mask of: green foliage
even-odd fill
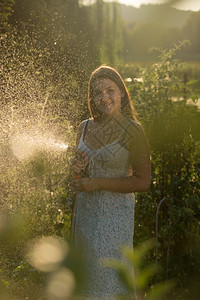
[[[157,273],[159,269],[157,265],[153,264],[144,267],[144,258],[148,253],[154,246],[154,242],[149,240],[144,242],[139,246],[134,248],[134,250],[126,247],[122,249],[123,258],[125,262],[120,262],[116,260],[109,259],[104,261],[104,266],[116,269],[119,276],[129,292],[125,297],[119,297],[125,299],[140,299],[140,300],[145,299],[151,300],[162,299],[171,291],[174,284],[171,280],[171,282],[160,283],[148,288],[148,285],[152,277]]]
[[[163,274],[159,278],[172,277],[176,274],[178,285],[182,286],[183,294],[188,290],[188,276],[195,279],[198,272],[200,262],[195,249],[196,240],[199,233],[199,208],[198,204],[200,195],[199,174],[199,145],[200,136],[199,132],[200,116],[197,106],[187,104],[189,98],[192,99],[191,95],[196,99],[198,95],[191,89],[193,83],[182,82],[180,75],[182,64],[173,57],[182,45],[181,44],[168,51],[161,51],[160,61],[150,68],[142,70],[142,80],[135,83],[131,90],[134,100],[134,104],[144,127],[150,144],[152,163],[152,182],[150,190],[148,193],[137,195],[135,238],[139,243],[145,239],[155,236],[155,219],[157,206],[161,199],[168,198],[161,207],[159,214],[159,234],[158,239],[160,243],[158,259],[163,268]],[[189,293],[191,293],[192,285]]]

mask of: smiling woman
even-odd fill
[[[80,153],[84,153],[84,161],[77,157],[73,160],[72,169],[75,174],[83,177],[74,180],[72,187],[78,194],[75,215],[75,234],[74,238],[75,246],[80,246],[85,249],[88,280],[87,288],[84,292],[84,296],[94,299],[110,299],[113,295],[118,294],[126,295],[127,292],[120,282],[116,272],[113,270],[103,267],[102,260],[108,258],[123,259],[120,250],[124,245],[133,247],[134,208],[134,192],[142,192],[147,191],[150,183],[150,158],[148,144],[142,128],[136,120],[129,93],[119,73],[113,68],[106,66],[101,66],[92,73],[89,83],[88,104],[91,115],[91,119],[83,121],[80,125],[77,136],[77,148]]]

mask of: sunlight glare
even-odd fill
[[[58,266],[63,260],[69,251],[68,246],[61,238],[49,236],[50,237],[45,237],[38,239],[33,247],[32,251],[30,252],[28,260],[32,266],[41,271],[47,272],[51,272],[57,269]]]
[[[132,6],[138,8],[143,4],[162,4],[168,2],[167,0],[120,0],[116,1],[110,0],[105,0],[105,2],[117,2],[123,4]],[[180,0],[175,4],[171,6],[181,10],[186,10],[199,11],[200,9],[200,1],[196,0]],[[82,0],[82,3],[85,5],[90,5],[95,3],[97,1],[93,0]]]
[[[71,296],[75,287],[75,279],[73,274],[70,270],[66,268],[62,268],[51,276],[48,284],[47,291],[48,298],[49,300],[60,299],[64,300],[71,299]]]

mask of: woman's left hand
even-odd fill
[[[71,189],[75,192],[77,193],[85,191],[85,192],[89,192],[97,189],[97,180],[96,182],[95,178],[88,178],[84,177],[82,178],[78,178],[74,180],[73,181],[71,185]]]

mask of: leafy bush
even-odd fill
[[[192,83],[183,82],[180,76],[182,64],[174,58],[175,54],[183,44],[182,43],[168,51],[161,51],[159,62],[153,65],[148,69],[144,69],[142,73],[140,82],[136,82],[131,89],[131,93],[134,98],[134,104],[144,127],[150,144],[152,165],[152,181],[150,191],[147,193],[137,195],[136,215],[135,224],[135,240],[136,244],[140,244],[144,240],[156,235],[155,234],[155,228],[156,210],[159,203],[163,198],[168,198],[162,205],[159,212],[159,233],[158,237],[159,245],[158,262],[163,266],[163,271],[160,279],[177,277],[179,290],[176,295],[181,294],[183,298],[190,295],[190,299],[196,299],[197,291],[193,292],[195,285],[197,285],[196,279],[199,273],[200,260],[199,259],[199,247],[197,247],[199,231],[199,209],[200,187],[199,179],[200,169],[199,153],[200,149],[200,133],[199,129],[200,119],[200,114],[197,107],[193,105],[187,105],[187,100],[191,98],[194,102],[198,97],[194,93]],[[155,259],[155,255],[151,258]]]

